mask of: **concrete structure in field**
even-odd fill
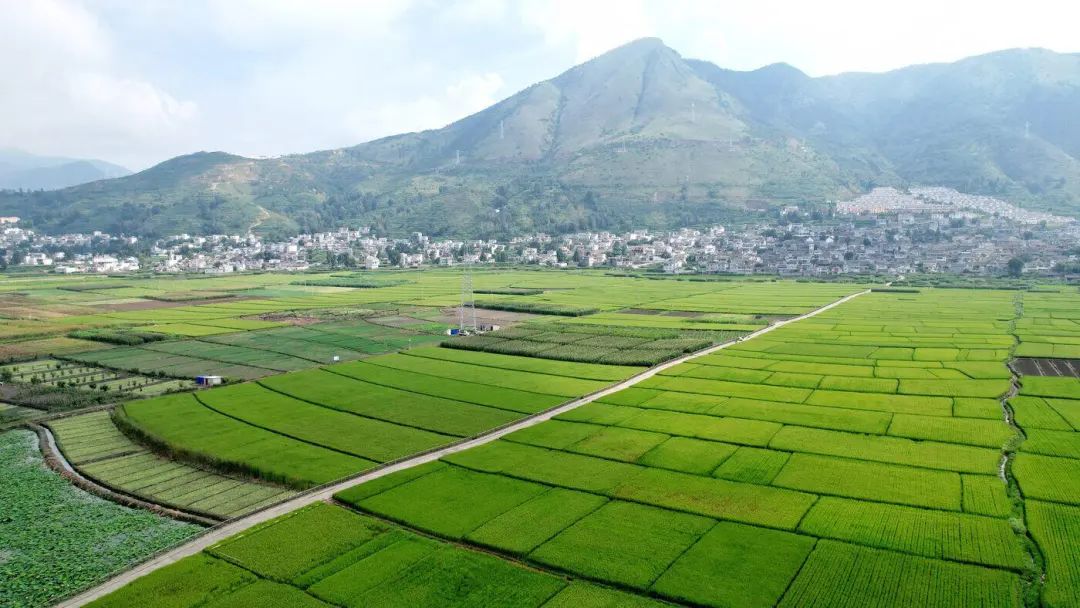
[[[223,380],[221,376],[213,375],[201,375],[196,377],[196,385],[207,387],[223,384]]]

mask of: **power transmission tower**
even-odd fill
[[[474,300],[471,270],[471,262],[465,261],[462,277],[461,296],[461,304],[459,310],[459,332],[463,334],[467,332],[473,333],[477,330],[476,323],[476,314]]]

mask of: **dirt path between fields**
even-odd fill
[[[372,480],[433,461],[448,455],[490,443],[508,434],[530,427],[614,393],[633,386],[665,370],[695,358],[722,350],[735,344],[767,334],[788,324],[812,317],[871,291],[865,290],[844,297],[832,303],[800,316],[781,321],[751,333],[739,339],[710,347],[666,362],[648,369],[630,378],[588,395],[468,439],[376,468],[348,479],[306,492],[281,503],[220,525],[185,543],[157,555],[133,568],[119,574],[103,583],[58,604],[57,608],[73,608],[83,606],[116,590],[141,577],[201,551],[227,538],[265,522],[314,503],[329,500],[337,493]]]

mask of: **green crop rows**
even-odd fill
[[[303,327],[278,327],[278,323],[270,324],[271,329],[246,325],[243,319],[228,319],[214,322],[229,326],[210,333],[191,334],[198,339],[144,343],[140,345],[80,353],[71,357],[76,360],[122,370],[129,370],[175,377],[189,377],[210,374],[237,380],[250,380],[273,374],[310,368],[337,360],[348,361],[409,346],[435,342],[439,337],[360,321],[343,321],[320,323]]]
[[[871,292],[825,312],[666,369],[630,387],[485,444],[352,487],[334,497],[252,529],[124,588],[93,605],[270,606],[706,606],[1058,607],[1080,604],[1080,379],[1028,376],[1018,378],[1019,394],[1008,399],[1015,378],[1007,364],[1014,355],[1063,356],[1056,346],[1073,344],[1080,307],[1073,293],[930,289]],[[860,289],[851,285],[732,280],[698,281],[651,280],[572,273],[513,273],[477,275],[476,288],[505,311],[530,311],[550,317],[500,312],[525,324],[466,339],[469,349],[416,345],[402,352],[318,366],[367,322],[353,320],[223,333],[143,345],[141,351],[260,368],[255,382],[123,404],[112,418],[128,440],[227,479],[248,475],[299,489],[321,484],[471,436],[597,391],[644,370],[638,349],[680,353],[742,333],[812,310]],[[385,273],[389,285],[377,289],[269,284],[249,289],[258,299],[173,307],[155,320],[141,310],[99,314],[126,323],[226,327],[230,320],[288,308],[452,306],[459,297],[450,273]],[[75,422],[64,448],[90,461],[122,460],[123,440]],[[385,323],[451,323],[446,311],[416,309],[386,317]],[[168,477],[173,472],[140,464],[115,472]],[[551,312],[598,310],[572,318]]]
[[[417,350],[267,378],[257,383],[247,383],[203,392],[128,403],[116,410],[120,426],[169,453],[228,472],[256,475],[266,480],[303,488],[354,474],[376,465],[471,436],[600,388],[640,371],[631,367],[594,366],[434,349]]]
[[[117,592],[89,605],[97,608],[159,604],[166,597],[170,606],[296,606],[316,608],[322,606],[410,606],[416,608],[440,608],[445,606],[546,607],[635,606],[646,608],[660,604],[620,592],[583,583],[570,583],[564,578],[509,563],[495,557],[417,535],[332,505],[318,504],[272,522],[144,578]],[[290,547],[286,556],[278,552],[284,546]]]
[[[232,518],[287,498],[294,493],[287,490],[239,478],[224,476],[157,456],[134,442],[119,431],[105,412],[95,412],[53,421],[49,423],[66,458],[84,475],[104,485],[153,502],[216,518]]]

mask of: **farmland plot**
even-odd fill
[[[437,512],[416,506],[417,496],[429,493],[418,479],[372,495],[339,497],[351,505],[444,536],[499,549],[550,568],[658,594],[668,600],[710,605],[790,605],[832,605],[839,599],[821,577],[838,576],[860,580],[859,563],[895,569],[895,594],[881,605],[964,605],[968,602],[1007,606],[1020,604],[1021,577],[1030,562],[1008,519],[1014,513],[997,473],[1003,446],[1014,438],[994,398],[1005,392],[1012,294],[990,294],[962,308],[947,306],[937,293],[926,297],[868,296],[803,322],[675,368],[631,388],[494,443],[443,459],[453,467],[484,475],[483,490],[448,484],[435,502],[485,519],[481,505],[516,496],[510,513],[535,500],[536,485],[608,501],[571,524],[571,514],[543,529],[552,539],[541,545],[483,542],[483,535],[417,523]],[[776,569],[777,559],[754,563],[751,538],[781,535],[759,542],[792,547],[790,570]],[[684,515],[725,519],[704,531]],[[743,549],[727,556],[718,531],[724,526],[732,544]],[[1070,445],[1053,436],[1041,441],[1045,448]],[[949,584],[925,587],[924,576],[936,576]],[[971,321],[970,307],[983,311],[988,321]],[[522,496],[500,486],[509,484],[531,492]],[[684,540],[672,530],[690,531],[697,540]],[[760,583],[751,590],[739,586],[744,579]],[[797,532],[786,545],[781,529]],[[775,575],[774,592],[762,585]],[[488,525],[472,519],[464,527]],[[679,551],[686,557],[673,561],[669,556]]]
[[[1080,428],[1077,424],[1080,401],[1066,397],[1080,391],[1080,379],[1023,376],[1020,395],[1010,400],[1017,422],[1027,434],[1012,469],[1023,494],[1028,526],[1046,561],[1046,580],[1043,599],[1049,606],[1072,606],[1080,602],[1080,557],[1075,549],[1080,540]]]
[[[7,606],[43,607],[140,561],[156,551],[195,534],[200,527],[166,519],[144,511],[125,508],[78,490],[43,465],[35,435],[25,431],[10,431],[0,435],[0,474],[5,482],[0,485],[0,504],[4,505],[4,521],[0,526],[0,545],[3,558],[0,565],[4,583],[0,587],[0,604]]]
[[[292,491],[235,477],[224,476],[157,456],[124,435],[117,429],[106,412],[96,412],[48,422],[64,455],[82,474],[104,485],[155,503],[221,519],[238,516],[293,495]]]
[[[245,473],[298,488],[320,484],[365,470],[370,467],[471,436],[557,404],[610,383],[611,379],[631,375],[637,369],[543,362],[499,355],[484,355],[479,363],[442,359],[435,348],[415,355],[393,355],[274,377],[253,383],[216,388],[190,397],[126,404],[117,412],[121,423],[179,456],[223,471]],[[485,384],[504,381],[534,392]]]
[[[420,536],[335,506],[317,504],[268,523],[241,536],[235,537],[146,577],[90,605],[96,608],[142,605],[151,599],[158,606],[165,597],[173,607],[266,605],[297,606],[411,606],[429,608],[455,606],[539,607],[544,606],[601,606],[610,603],[648,608],[652,602],[585,583],[570,584],[563,578]],[[289,556],[277,555],[278,547],[290,546]]]
[[[998,397],[1007,390],[1015,292],[926,290],[919,293],[876,293],[668,371],[628,389],[497,441],[352,488],[335,499],[382,520],[317,521],[239,551],[241,543],[264,532],[254,531],[202,559],[238,568],[281,598],[293,593],[335,605],[648,605],[647,594],[674,603],[714,606],[1021,606],[1033,573],[1016,518],[1023,514],[998,475],[1003,448],[1020,440],[1003,419]],[[490,353],[425,349],[376,361],[344,363],[311,376],[320,387],[304,395],[305,375],[284,375],[261,383],[292,398],[281,411],[262,407],[263,392],[216,404],[251,427],[341,455],[357,456],[364,442],[344,425],[284,420],[305,405],[431,432],[450,432],[465,415],[435,430],[439,408],[463,413],[463,404],[504,412],[537,410],[593,389],[614,379],[534,358],[495,361]],[[538,299],[561,306],[727,314],[790,314],[835,298],[822,287],[795,285],[679,285],[666,295],[644,280],[619,294],[609,276],[601,289],[492,294],[500,299]],[[1012,469],[1027,502],[1065,508],[1074,480],[1070,388],[1036,388],[1040,393],[1014,405],[1017,424],[1037,420]],[[1027,524],[1047,557],[1046,599],[1067,605],[1075,584],[1068,516],[1028,508]],[[410,422],[378,407],[410,395],[426,397]],[[364,401],[326,379],[331,375],[379,388],[378,397]],[[444,539],[490,551],[483,566],[444,547]],[[267,556],[292,537],[312,537],[279,565]],[[555,350],[571,343],[552,332],[529,336]],[[621,593],[587,585],[581,579],[618,586]],[[514,288],[543,287],[537,274]],[[510,580],[515,592],[486,586]],[[414,538],[409,527],[437,538]],[[573,283],[573,275],[548,280]]]
[[[284,372],[301,370],[338,361],[350,361],[411,346],[434,342],[441,338],[409,331],[379,326],[362,321],[350,322],[319,323],[303,327],[280,327],[280,323],[228,319],[212,321],[229,327],[196,326],[200,330],[181,334],[195,339],[167,341],[81,353],[75,356],[78,360],[125,370],[133,369],[175,377],[189,377],[210,374],[241,380],[249,380]]]

